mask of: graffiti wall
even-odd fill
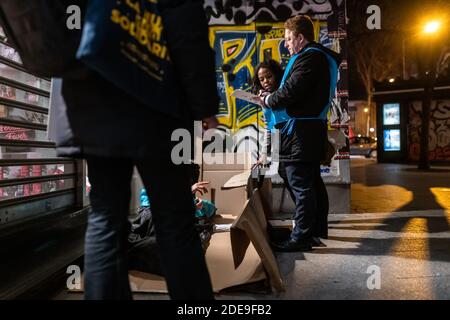
[[[344,0],[245,0],[205,0],[205,9],[211,25],[242,25],[249,24],[256,21],[275,22],[286,21],[290,16],[301,14],[307,14],[316,19],[322,20],[333,19],[344,13],[339,10],[344,7]],[[345,27],[341,29],[345,32]]]
[[[284,46],[284,21],[295,14],[309,14],[313,19],[315,27],[316,41],[333,50],[342,54],[344,60],[340,67],[339,81],[336,95],[329,114],[331,132],[339,149],[336,155],[331,168],[323,170],[324,175],[332,176],[341,181],[349,181],[349,175],[343,175],[340,160],[349,160],[348,135],[348,101],[346,47],[345,2],[341,0],[265,1],[210,1],[206,0],[205,6],[210,26],[210,42],[216,53],[216,73],[218,89],[220,96],[220,109],[218,117],[222,128],[230,130],[234,137],[234,151],[240,152],[250,148],[256,159],[258,151],[258,141],[262,140],[264,129],[263,113],[260,107],[242,100],[237,100],[230,94],[237,89],[251,91],[251,81],[257,64],[266,59],[273,59],[279,62],[284,69],[290,57]]]
[[[429,157],[430,161],[450,161],[450,100],[445,100],[443,101],[433,101],[431,108],[430,124],[429,143]],[[408,143],[409,147],[408,154],[409,160],[418,161],[420,152],[420,134],[421,120],[420,115],[422,108],[422,103],[417,101],[412,103],[409,108],[409,112]]]
[[[446,77],[450,79],[450,47],[446,47],[442,52],[437,64],[437,73],[439,76]]]

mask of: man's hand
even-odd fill
[[[198,192],[202,195],[208,192],[206,186],[209,185],[210,182],[208,181],[201,181],[199,182],[194,184],[191,188],[192,193],[194,194]]]
[[[201,121],[203,121],[203,129],[205,130],[212,129],[216,128],[219,124],[218,120],[217,120],[216,116],[212,116],[212,117],[205,118]]]

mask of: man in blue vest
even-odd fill
[[[271,94],[262,94],[261,102],[266,109],[264,114],[271,113],[271,118],[267,123],[280,131],[280,151],[279,155],[280,163],[279,172],[295,201],[296,209],[294,217],[295,225],[288,240],[273,244],[275,250],[285,252],[302,251],[311,250],[312,245],[317,245],[318,237],[327,238],[328,195],[320,173],[320,162],[324,159],[327,134],[327,114],[336,88],[337,76],[337,71],[340,61],[338,54],[314,42],[314,26],[310,18],[306,16],[296,16],[287,20],[285,24],[285,47],[289,50],[291,58],[287,66],[279,89]]]

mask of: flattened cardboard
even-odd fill
[[[214,292],[219,292],[224,289],[248,283],[256,282],[265,279],[266,275],[260,258],[254,246],[250,243],[247,248],[243,258],[243,263],[236,269],[232,260],[233,253],[232,243],[230,240],[230,232],[218,233],[213,234],[205,256]],[[163,277],[133,270],[129,272],[130,285],[133,292],[146,292],[167,293],[167,286]],[[219,217],[219,223],[229,222],[236,219],[232,216]]]
[[[267,222],[272,215],[273,215],[272,208],[273,203],[272,192],[272,182],[271,178],[264,178],[262,182],[262,186],[258,189],[260,193],[261,200],[265,215],[266,219]]]
[[[207,193],[202,198],[214,201],[218,210],[218,214],[215,218],[215,223],[222,224],[233,223],[229,232],[214,233],[206,253],[206,259],[214,291],[219,292],[224,289],[261,280],[268,278],[272,288],[279,292],[284,290],[284,286],[278,266],[268,241],[266,217],[270,215],[271,205],[271,186],[270,179],[264,179],[260,189],[255,189],[251,177],[251,171],[243,172],[245,168],[233,170],[225,170],[232,168],[238,168],[239,166],[216,165],[203,167],[210,169],[203,172],[203,180],[211,182]],[[164,278],[131,270],[130,275],[130,282],[134,292],[167,292]],[[223,188],[226,184],[232,188]],[[247,183],[243,183],[247,177]]]
[[[238,268],[235,268],[232,257],[234,248],[232,248],[232,243],[230,240],[230,233],[216,233],[212,235],[212,240],[206,254],[206,260],[214,291],[218,292],[226,288],[248,283],[264,280],[266,276],[261,260],[255,248],[252,244],[249,245],[242,263]]]
[[[267,223],[263,207],[259,190],[255,190],[252,196],[248,201],[243,211],[236,219],[231,229],[231,239],[233,251],[233,258],[236,268],[244,261],[247,248],[249,247],[249,243],[253,244],[269,277],[270,285],[277,291],[285,291],[283,282],[276,259],[268,242],[267,227]],[[244,239],[246,235],[249,240]]]
[[[168,293],[167,286],[164,277],[134,270],[130,270],[129,275],[130,287],[133,292],[164,293]]]

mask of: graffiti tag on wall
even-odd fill
[[[210,25],[243,25],[252,23],[256,21],[273,22],[285,21],[290,17],[294,15],[307,14],[317,19],[324,20],[337,13],[344,4],[344,0],[295,0],[291,1],[279,0],[266,0],[262,1],[250,0],[206,0],[204,6]]]
[[[446,161],[450,160],[450,100],[444,101],[433,101],[431,108],[429,143],[429,159],[433,161]],[[409,112],[409,156],[410,160],[417,161],[419,160],[420,148],[420,138],[421,120],[420,115],[422,108],[421,102],[415,102],[410,105]]]
[[[265,127],[262,110],[259,106],[232,97],[231,93],[237,89],[250,91],[252,78],[257,64],[263,60],[272,59],[278,61],[284,69],[290,58],[288,51],[284,47],[284,21],[293,15],[302,14],[307,14],[313,18],[315,29],[316,41],[329,48],[342,54],[344,59],[339,69],[339,79],[336,95],[329,114],[330,128],[344,137],[345,143],[337,148],[335,167],[339,167],[343,160],[349,159],[347,134],[349,117],[348,110],[348,101],[346,48],[345,0],[261,1],[237,1],[205,0],[205,7],[210,27],[210,43],[216,53],[216,76],[218,89],[220,97],[220,105],[218,117],[221,130],[229,130],[233,137],[233,147],[235,152],[245,152],[250,149],[241,149],[241,145],[251,149],[253,156],[256,150],[260,150],[257,145],[263,139]],[[328,173],[345,181],[349,180],[339,168]]]
[[[284,68],[289,60],[290,56],[284,45],[284,30],[282,22],[272,24],[253,24],[246,26],[216,26],[210,27],[210,42],[216,53],[216,73],[219,93],[221,100],[219,115],[221,123],[234,132],[249,125],[264,126],[260,107],[241,100],[237,100],[230,95],[235,89],[250,90],[255,67],[259,62],[269,58],[278,61]],[[330,114],[330,122],[335,126],[346,125],[349,119],[346,103],[346,93],[339,91],[333,102]],[[317,40],[326,46],[339,52],[340,43],[338,39],[331,39],[326,36],[326,24],[316,21],[315,25],[318,36]],[[261,34],[263,28],[267,32]]]

